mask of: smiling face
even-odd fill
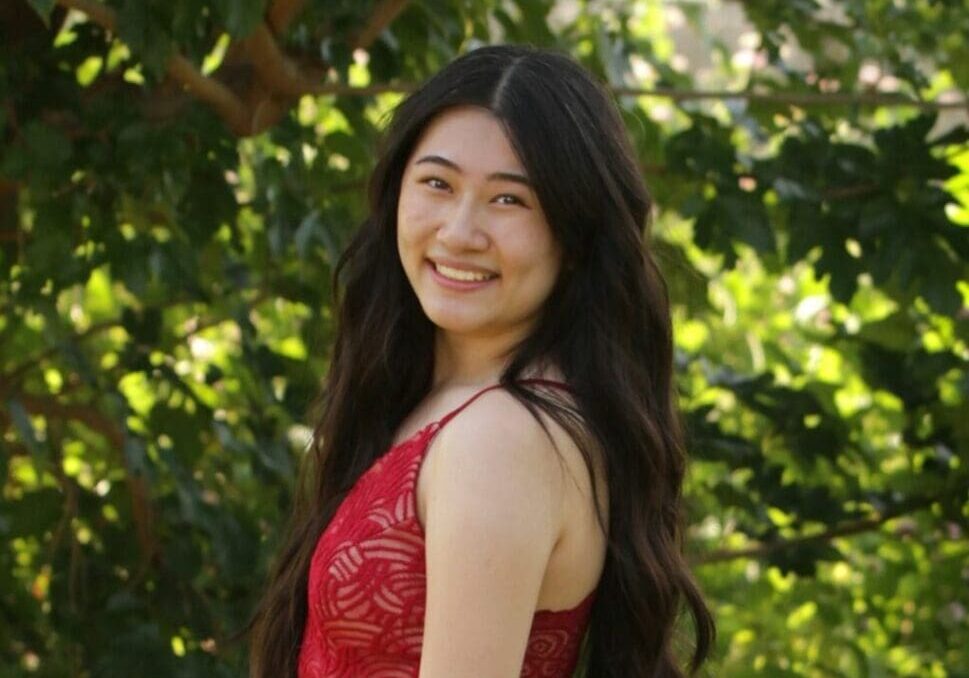
[[[561,266],[561,252],[523,168],[497,118],[483,108],[461,107],[444,112],[430,122],[409,158],[403,174],[397,212],[397,245],[403,268],[427,317],[440,329],[455,335],[490,339],[510,344],[527,336],[554,285]]]

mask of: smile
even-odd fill
[[[478,282],[488,280],[497,277],[497,274],[480,273],[449,267],[442,264],[432,262],[437,272],[443,276],[452,280],[472,282]]]
[[[425,265],[436,283],[445,289],[454,292],[471,292],[497,284],[497,280],[501,277],[496,273],[481,270],[471,271],[465,268],[459,268],[427,259]]]

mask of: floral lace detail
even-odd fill
[[[308,615],[299,657],[298,672],[299,678],[336,678],[370,676],[377,678],[415,678],[418,674],[423,636],[426,591],[424,534],[417,515],[416,481],[427,448],[435,433],[450,419],[491,386],[477,393],[460,407],[391,448],[360,476],[318,541],[310,567],[308,586]],[[575,608],[560,611],[540,610],[534,615],[521,677],[566,678],[574,671],[580,643],[595,595],[595,590]]]

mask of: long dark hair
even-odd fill
[[[605,89],[568,55],[523,46],[487,46],[458,57],[397,106],[369,185],[369,215],[337,263],[334,274],[339,323],[330,370],[319,399],[313,442],[302,463],[291,518],[262,599],[249,625],[251,676],[294,676],[307,610],[307,575],[317,540],[355,480],[391,445],[398,426],[429,392],[433,371],[433,325],[423,312],[401,266],[396,243],[396,216],[403,169],[422,131],[435,116],[452,107],[468,104],[489,110],[500,120],[532,183],[563,254],[563,268],[533,333],[515,348],[500,382],[537,417],[536,406],[562,425],[578,443],[594,481],[593,453],[602,456],[610,497],[607,529],[608,549],[585,648],[588,676],[627,678],[681,676],[674,633],[684,600],[692,615],[696,638],[689,669],[694,673],[711,652],[716,626],[683,557],[684,514],[681,491],[686,459],[673,379],[673,342],[667,287],[645,243],[648,234],[651,201],[617,107]],[[518,381],[529,366],[545,361],[558,367],[573,390],[571,405]]]

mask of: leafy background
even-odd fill
[[[764,0],[741,2],[489,0],[4,0],[0,16],[0,676],[237,676],[245,674],[244,648],[224,642],[245,620],[260,588],[289,503],[296,463],[309,437],[305,412],[326,369],[332,334],[329,277],[336,256],[363,215],[364,186],[386,114],[416,82],[476,45],[510,41],[557,47],[575,55],[615,91],[657,203],[653,246],[671,286],[676,324],[678,381],[690,436],[690,555],[719,620],[720,641],[706,676],[969,676],[969,375],[969,106],[969,14],[962,3],[933,0]]]

